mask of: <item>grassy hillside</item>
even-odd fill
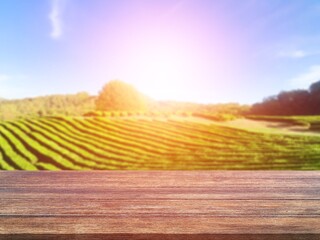
[[[159,170],[174,169],[313,169],[320,169],[320,136],[250,132],[251,131],[219,125],[198,122],[186,121],[182,118],[168,121],[157,119],[153,120],[132,118],[127,119],[98,117],[77,118],[67,117],[44,117],[39,118],[0,122],[0,169],[11,170],[15,169],[42,170],[75,169],[79,170],[94,169],[155,169]]]

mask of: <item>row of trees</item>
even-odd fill
[[[245,106],[234,103],[226,104],[203,104],[169,101],[155,101],[139,92],[131,85],[118,80],[113,80],[104,85],[98,96],[91,96],[85,92],[72,95],[56,95],[16,100],[8,100],[0,99],[0,120],[13,120],[18,118],[31,117],[51,116],[55,115],[76,116],[82,116],[87,113],[97,111],[110,112],[114,111],[137,112],[159,112],[163,113],[182,112],[188,112],[208,114],[216,114],[225,113],[235,115],[240,115],[248,110],[249,106]]]
[[[71,95],[54,95],[41,97],[21,99],[19,100],[0,100],[0,120],[12,120],[16,119],[20,117],[32,117],[54,115],[76,116],[80,116],[86,112],[94,110],[95,106],[94,101],[95,97],[90,96],[87,92],[82,92],[80,93]]]
[[[107,83],[99,94],[95,102],[97,111],[125,111],[130,112],[145,111],[168,112],[199,112],[209,114],[225,113],[235,115],[241,115],[249,109],[249,106],[240,105],[236,103],[224,104],[201,104],[180,102],[168,101],[155,101],[149,98],[138,91],[132,86],[128,84],[118,80],[114,80]]]
[[[301,90],[285,91],[281,92],[277,95],[266,98],[263,102],[259,103],[253,105],[250,111],[250,114],[261,115],[320,115],[320,81],[311,84],[308,90]]]

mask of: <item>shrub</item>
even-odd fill
[[[102,90],[96,100],[96,109],[104,111],[138,111],[146,109],[146,97],[140,93],[132,86],[126,83],[116,80],[110,82],[104,86]]]

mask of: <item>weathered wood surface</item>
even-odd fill
[[[120,239],[126,236],[136,236],[136,239],[165,239],[164,236],[174,236],[174,238],[188,239],[201,239],[211,236],[220,236],[224,239],[229,239],[230,234],[238,234],[237,239],[247,239],[254,234],[267,237],[271,234],[272,240],[277,236],[294,240],[292,233],[305,239],[319,239],[320,233],[320,172],[314,171],[112,171],[78,172],[72,171],[50,172],[28,172],[24,171],[8,172],[1,171],[0,176],[0,237],[8,237],[23,238],[56,234],[79,234],[85,238],[89,236],[111,236],[111,239]]]

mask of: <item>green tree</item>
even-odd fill
[[[101,111],[146,111],[146,97],[139,92],[131,85],[118,80],[113,80],[108,83],[104,86],[96,100],[96,110]]]
[[[320,80],[316,82],[314,82],[314,83],[310,85],[309,90],[311,93],[312,94],[319,93],[320,91]]]

